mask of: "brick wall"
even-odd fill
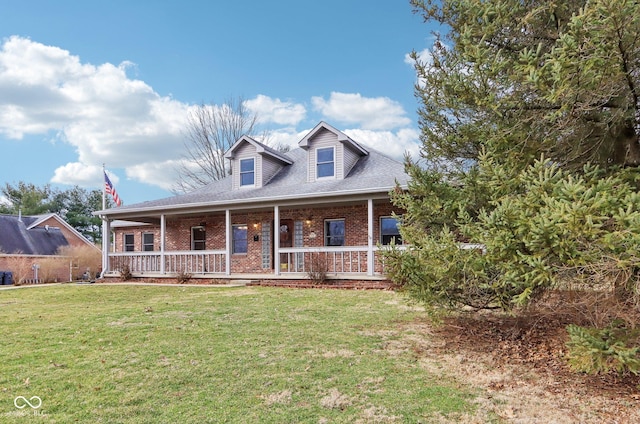
[[[50,218],[42,222],[37,226],[43,228],[47,225],[54,227],[59,228],[61,232],[71,246],[87,246],[86,242],[78,237],[75,233],[70,230],[65,226],[59,224],[61,223],[51,216]]]
[[[0,271],[11,271],[13,275],[14,284],[24,283],[26,281],[30,282],[35,276],[32,266],[37,263],[40,267],[38,271],[38,279],[42,282],[68,282],[70,275],[70,258],[59,256],[14,255],[6,255],[2,254],[0,257]],[[76,271],[72,269],[72,272]]]

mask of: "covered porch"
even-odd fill
[[[126,268],[133,277],[160,278],[175,278],[181,275],[188,275],[192,278],[233,279],[309,279],[322,274],[328,279],[385,280],[385,267],[381,252],[392,238],[401,243],[392,209],[387,196],[354,198],[340,201],[332,199],[324,203],[303,204],[291,202],[247,208],[236,207],[182,211],[158,211],[157,215],[129,213],[125,216],[113,216],[120,224],[124,221],[126,225],[117,224],[110,220],[105,222],[107,232],[115,235],[110,247],[103,250],[103,264],[106,277],[117,277]]]

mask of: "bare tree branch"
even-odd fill
[[[208,104],[202,104],[198,106],[189,114],[185,131],[185,153],[180,164],[177,169],[178,179],[172,190],[175,194],[193,190],[225,177],[229,174],[230,170],[223,155],[238,139],[244,135],[252,136],[256,128],[258,116],[246,108],[243,98],[228,98],[222,105]]]

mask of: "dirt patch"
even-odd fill
[[[482,422],[493,421],[515,423],[640,423],[640,378],[632,375],[591,376],[572,372],[568,367],[565,359],[566,323],[562,317],[532,316],[526,320],[515,317],[491,315],[474,315],[445,319],[441,326],[434,326],[425,321],[417,321],[403,329],[403,345],[413,351],[422,366],[439,375],[451,377],[463,384],[479,388],[481,395],[477,398],[478,410],[473,414],[456,418],[455,422]]]

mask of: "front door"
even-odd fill
[[[289,219],[281,219],[279,227],[279,248],[288,248],[293,247],[294,231],[294,225],[293,220]],[[290,254],[284,253],[280,253],[280,263],[281,271],[284,272],[290,271],[289,267],[291,266],[290,261]]]

